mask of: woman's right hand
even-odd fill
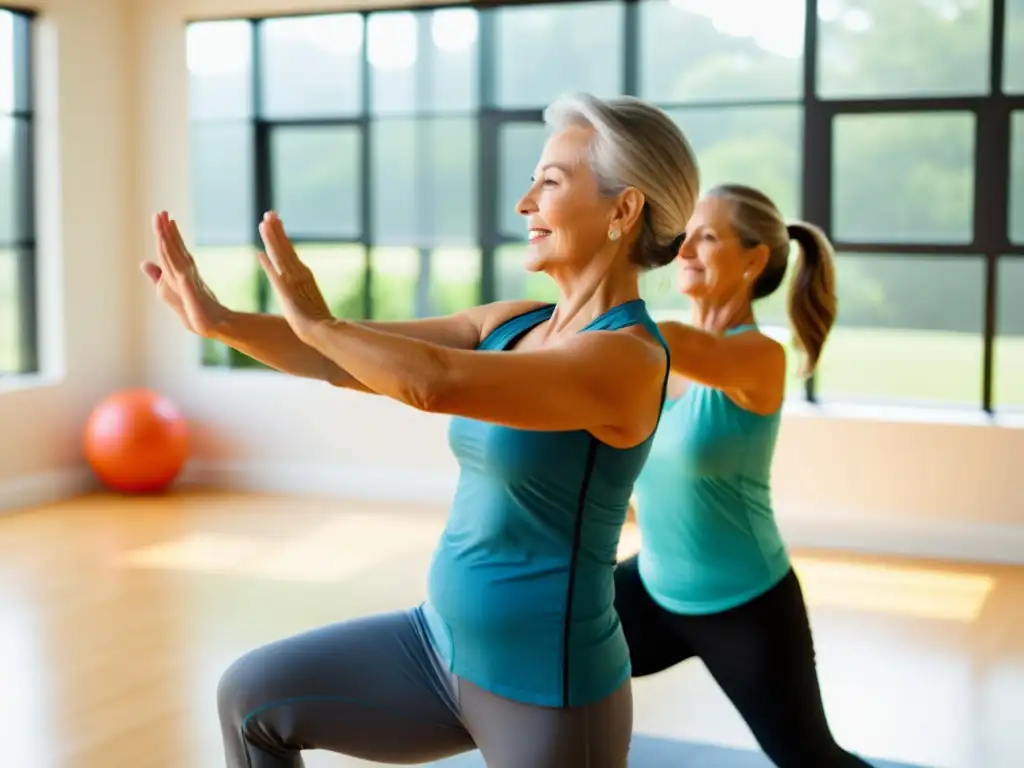
[[[202,337],[212,337],[226,318],[228,311],[218,300],[199,275],[195,261],[185,246],[176,224],[165,211],[154,215],[153,225],[157,243],[159,262],[146,261],[142,263],[141,269],[154,285],[158,297],[174,311],[186,328]]]

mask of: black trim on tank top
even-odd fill
[[[576,570],[582,535],[584,516],[589,488],[596,462],[597,452],[600,442],[589,434],[589,445],[580,492],[575,522],[568,583],[563,639],[563,669],[562,692],[562,708],[570,708],[570,648],[572,615]]]

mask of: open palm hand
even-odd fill
[[[143,272],[155,286],[158,298],[170,307],[189,330],[203,337],[211,337],[223,320],[227,311],[202,279],[193,258],[185,246],[176,223],[163,211],[154,217],[153,223],[158,249],[158,262],[146,261],[141,266]]]
[[[276,295],[283,315],[294,332],[300,339],[304,339],[309,330],[318,323],[328,322],[334,319],[309,267],[300,260],[286,233],[279,217],[273,213],[267,213],[260,224],[259,230],[267,252],[256,255]]]

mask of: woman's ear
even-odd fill
[[[749,281],[757,280],[765,269],[770,253],[769,248],[764,244],[759,244],[746,250],[745,255],[747,259],[747,263],[744,271],[744,277]]]
[[[634,187],[627,187],[618,197],[609,226],[610,230],[618,231],[623,233],[630,232],[640,220],[645,203],[645,195]]]

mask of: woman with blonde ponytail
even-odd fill
[[[770,474],[786,380],[786,349],[757,328],[755,302],[774,293],[784,281],[793,242],[797,247],[788,305],[794,340],[802,355],[802,372],[809,375],[817,364],[837,313],[832,245],[817,227],[803,222],[787,224],[770,198],[749,187],[729,185],[714,188],[699,202],[687,226],[677,258],[680,291],[691,300],[692,322],[658,324],[670,350],[672,374],[665,410],[647,462],[636,485],[641,552],[616,568],[616,607],[629,645],[633,677],[651,675],[692,657],[700,658],[746,721],[765,753],[780,768],[867,768],[867,764],[840,748],[831,734],[820,696],[810,628],[801,588],[776,525],[770,497]]]

